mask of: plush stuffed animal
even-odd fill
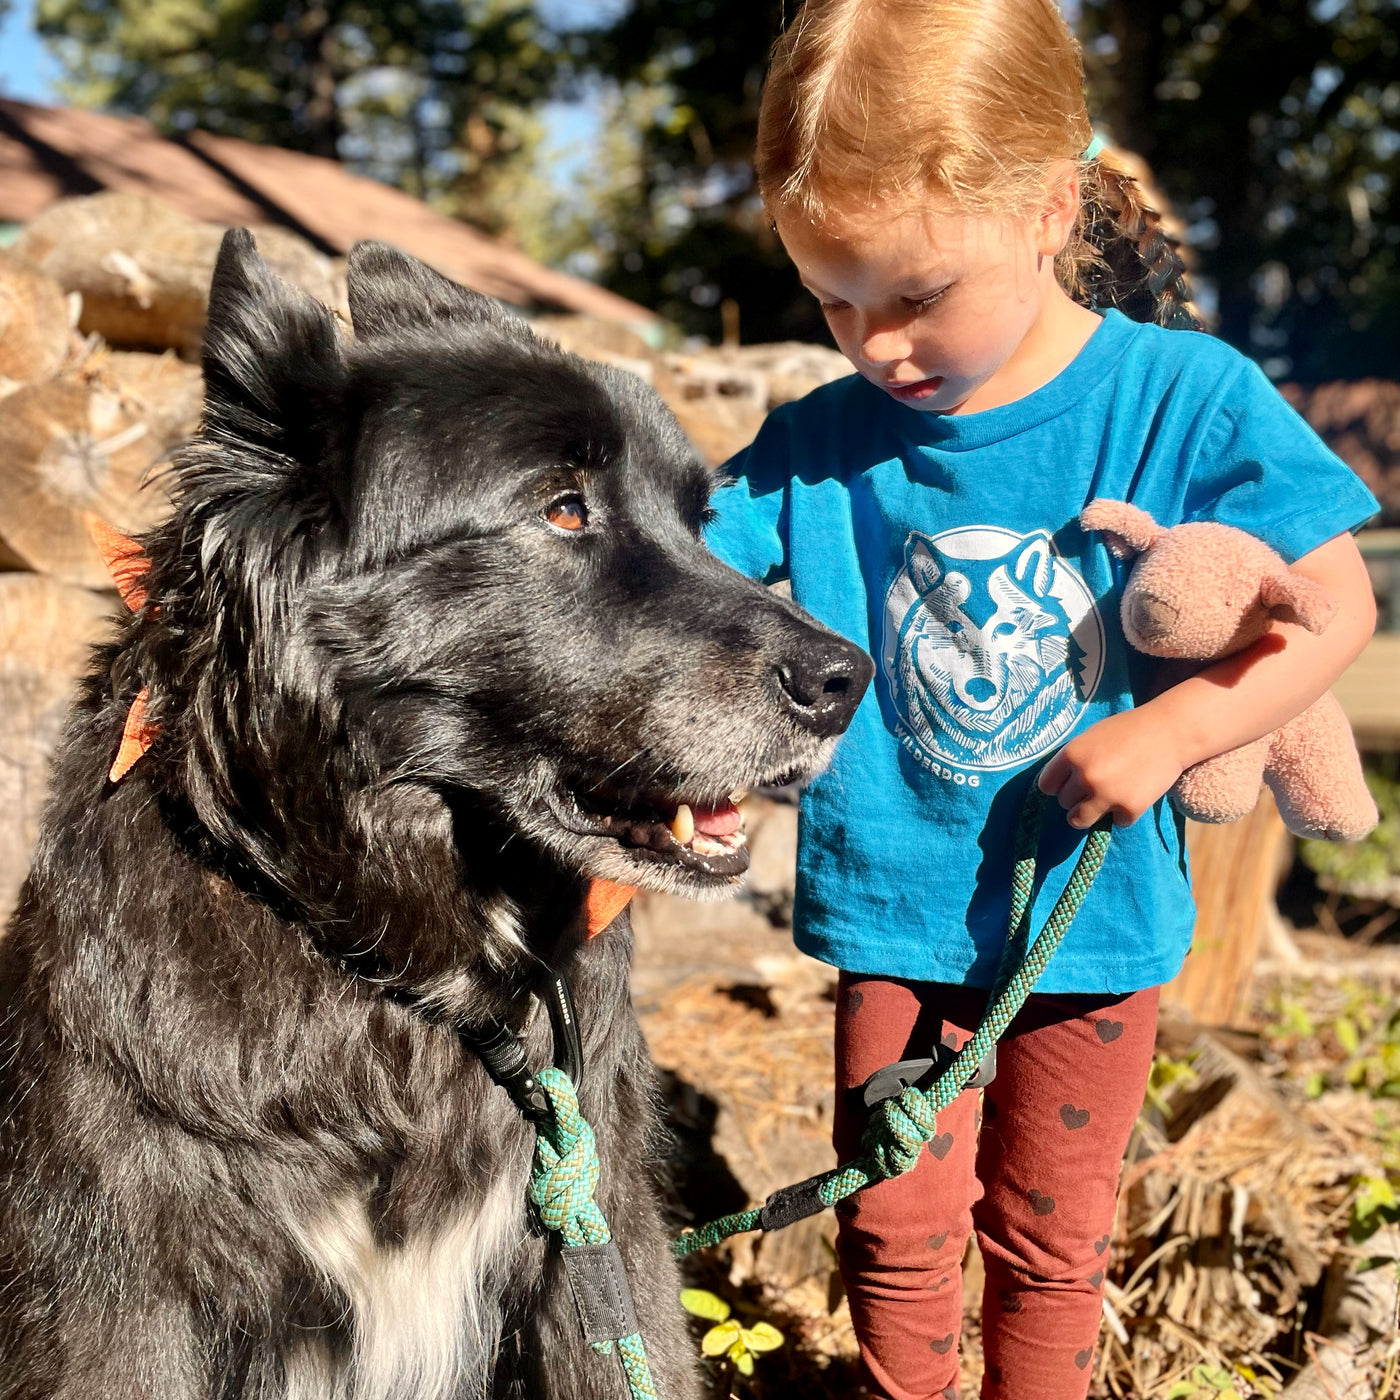
[[[1121,603],[1122,630],[1133,648],[1156,657],[1213,661],[1241,651],[1272,629],[1274,619],[1296,623],[1317,634],[1325,630],[1337,611],[1337,601],[1323,587],[1287,566],[1275,551],[1241,530],[1212,522],[1185,523],[1170,529],[1159,525],[1145,511],[1125,502],[1097,499],[1080,516],[1081,527],[1106,534],[1109,549],[1119,558],[1135,560]],[[1288,829],[1300,836],[1338,840],[1358,840],[1377,824],[1378,810],[1365,784],[1352,732],[1340,706],[1329,691],[1288,724],[1256,741],[1193,766],[1181,775],[1170,796],[1181,812],[1195,820],[1218,823],[1236,820],[1253,809],[1263,782],[1271,788]]]

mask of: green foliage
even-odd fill
[[[1400,1200],[1393,1181],[1387,1177],[1366,1175],[1358,1178],[1352,1203],[1350,1232],[1354,1241],[1361,1242],[1373,1235],[1385,1224],[1400,1223]]]
[[[1360,841],[1346,843],[1306,840],[1299,845],[1301,858],[1326,888],[1361,897],[1380,897],[1400,901],[1400,774],[1394,754],[1367,766],[1366,781],[1381,814],[1377,828]]]
[[[520,118],[551,91],[564,57],[529,0],[166,0],[38,0],[37,27],[66,69],[65,92],[76,103],[142,114],[171,134],[197,127],[335,158],[422,195],[467,204],[488,183],[485,171],[529,154],[538,133]]]
[[[1178,1060],[1161,1052],[1154,1055],[1145,1092],[1147,1103],[1163,1114],[1168,1112],[1167,1092],[1175,1086],[1190,1086],[1198,1077],[1192,1065],[1197,1053],[1193,1052]]]
[[[1147,158],[1164,190],[1194,224],[1202,271],[1219,285],[1220,334],[1263,360],[1271,371],[1309,381],[1395,373],[1400,296],[1400,0],[1082,0],[1081,20],[1094,111],[1118,140]]]
[[[1273,1050],[1287,1059],[1322,1057],[1323,1064],[1308,1069],[1303,1080],[1303,1091],[1310,1099],[1345,1086],[1377,1100],[1375,1141],[1380,1150],[1380,1173],[1360,1175],[1354,1182],[1350,1208],[1350,1234],[1356,1242],[1370,1237],[1383,1224],[1400,1222],[1400,1118],[1392,1117],[1386,1106],[1400,1098],[1400,1009],[1371,988],[1355,980],[1340,984],[1341,1005],[1327,1021],[1311,1015],[1298,998],[1283,992],[1274,997],[1274,1020],[1263,1031]]]
[[[688,1313],[716,1324],[707,1331],[701,1341],[701,1352],[706,1358],[724,1357],[740,1375],[753,1376],[756,1358],[784,1345],[784,1336],[767,1321],[756,1321],[752,1327],[745,1327],[736,1319],[732,1318],[730,1305],[713,1293],[699,1289],[685,1289],[680,1294],[681,1305]]]
[[[1165,1400],[1243,1400],[1247,1397],[1255,1396],[1272,1398],[1280,1393],[1279,1383],[1272,1377],[1242,1363],[1231,1367],[1215,1367],[1205,1363],[1195,1365],[1187,1377],[1175,1383],[1166,1393]]]
[[[738,304],[744,340],[829,339],[818,305],[802,287],[772,229],[755,191],[752,164],[760,93],[768,55],[785,13],[778,3],[747,4],[734,0],[629,0],[614,23],[585,33],[581,66],[615,86],[632,118],[635,161],[616,170],[612,220],[599,243],[603,277],[614,290],[652,306],[686,331],[719,338],[722,301]]]

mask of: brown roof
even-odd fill
[[[334,161],[200,131],[170,140],[143,119],[68,108],[53,108],[0,99],[0,221],[24,222],[60,198],[108,189],[153,195],[194,219],[224,225],[276,223],[300,233],[324,252],[343,255],[359,238],[388,241],[471,287],[522,306],[554,307],[645,328],[659,319],[646,308],[585,281],[547,267],[385,184],[352,174]]]

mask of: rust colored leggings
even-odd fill
[[[977,1131],[977,1090],[964,1092],[939,1118],[939,1132],[911,1173],[867,1189],[838,1206],[840,1262],[870,1391],[887,1400],[954,1400],[959,1394],[958,1342],[962,1311],[961,1258],[974,1225],[985,1266],[983,1400],[1083,1400],[1089,1386],[1122,1157],[1142,1100],[1154,1048],[1158,988],[1118,997],[1032,996],[999,1044],[996,1079],[985,1092],[980,1143]],[[959,1048],[973,1033],[985,1007],[985,991],[842,974],[837,1008],[835,1147],[843,1160],[856,1152],[865,1120],[857,1088],[874,1070],[900,1059],[927,1056],[937,1040]]]

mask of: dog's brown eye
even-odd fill
[[[571,532],[583,529],[588,519],[585,503],[579,496],[566,496],[555,501],[548,507],[545,517],[549,523],[557,528]]]

